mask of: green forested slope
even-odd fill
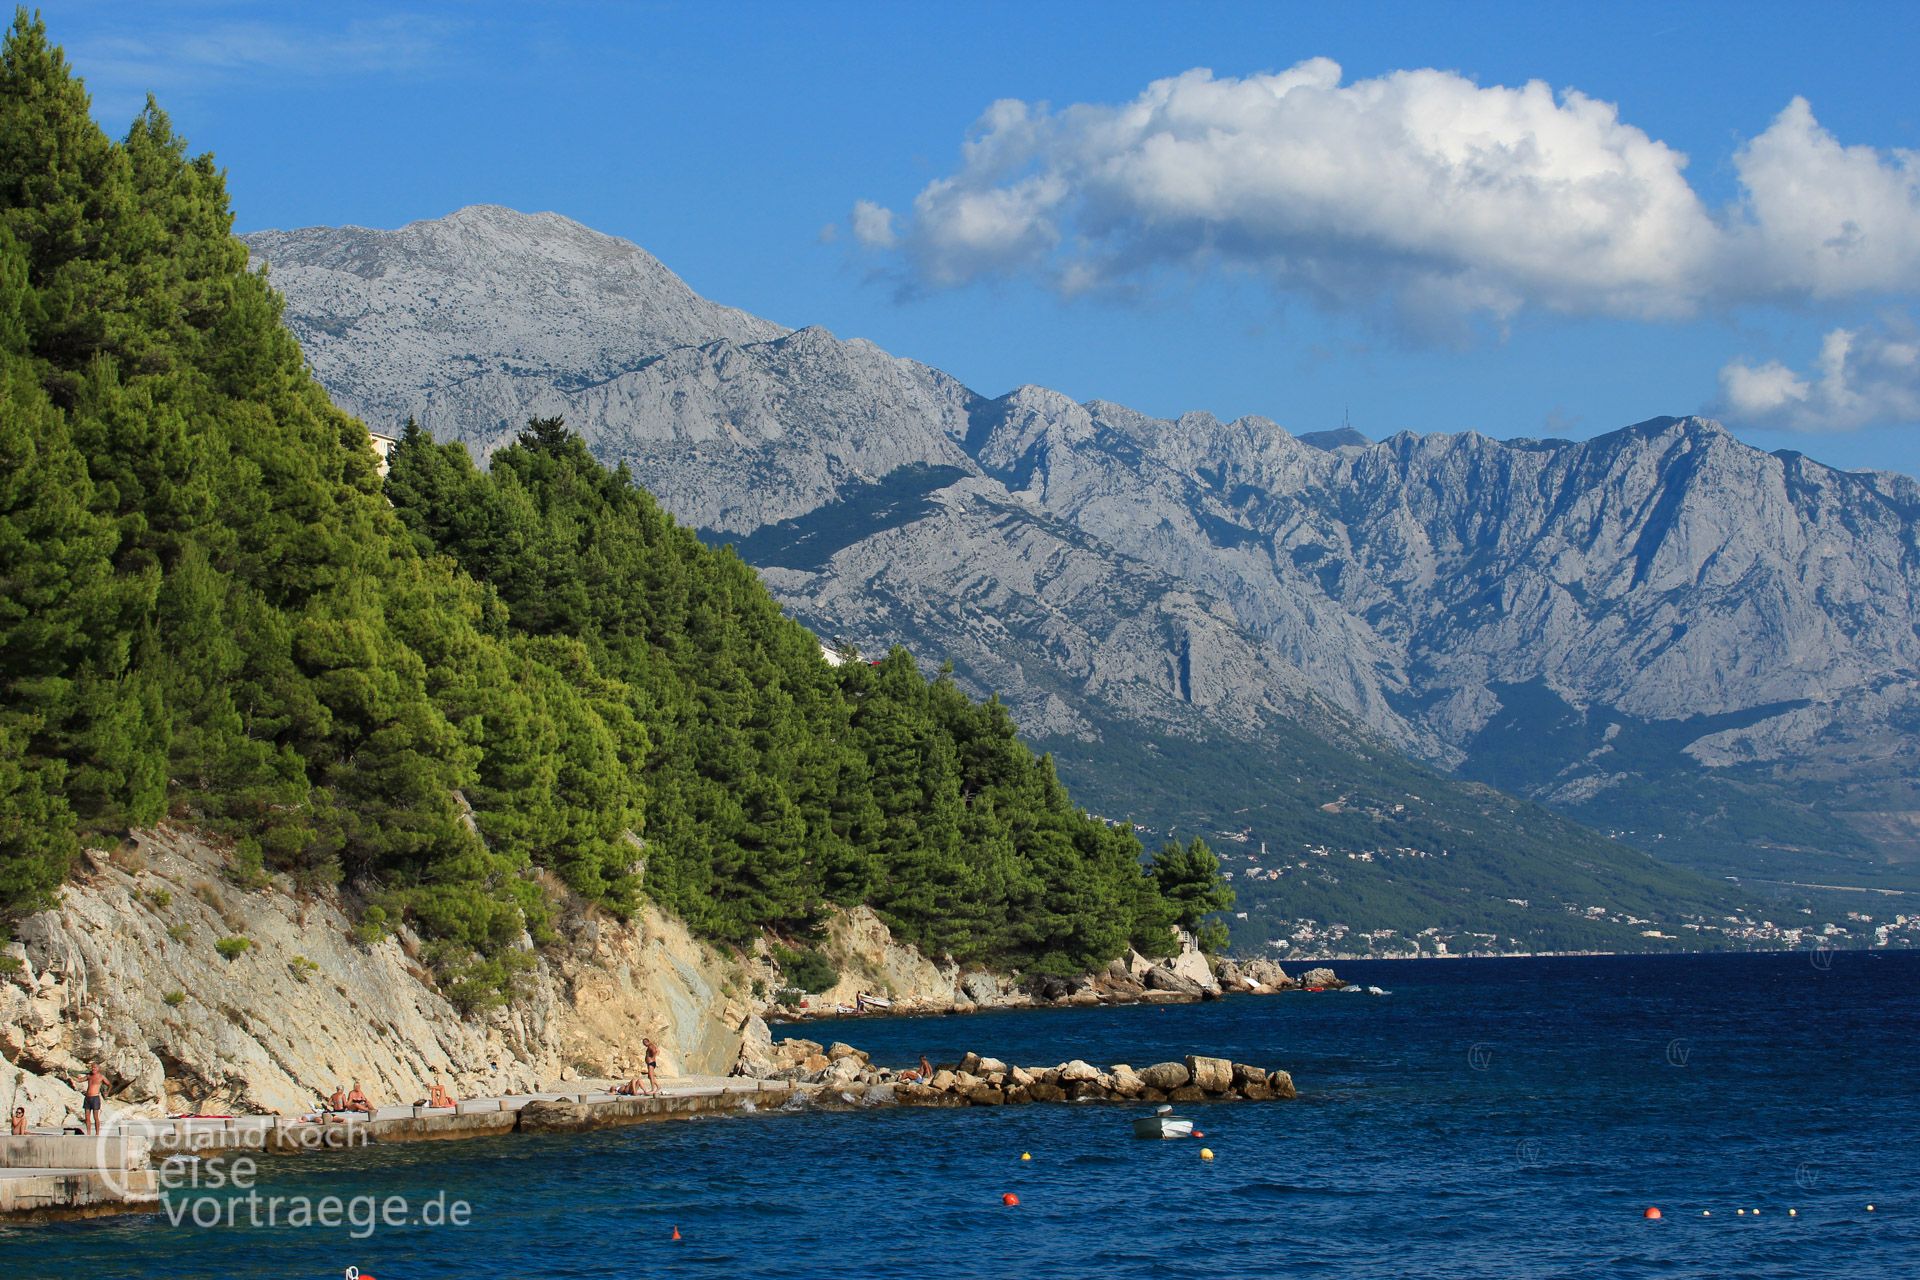
[[[152,104],[118,144],[92,123],[85,93],[36,19],[18,15],[0,54],[0,919],[47,902],[84,842],[168,817],[230,836],[237,879],[284,871],[307,886],[345,881],[376,928],[405,919],[432,941],[432,959],[457,998],[480,1003],[509,988],[523,937],[548,938],[553,880],[617,913],[648,892],[718,939],[809,927],[827,903],[871,901],[905,937],[958,957],[1065,970],[1163,939],[1171,911],[1140,864],[1135,837],[1082,815],[997,704],[973,705],[947,681],[922,679],[905,653],[834,669],[731,552],[705,549],[620,473],[607,473],[555,422],[536,423],[482,475],[461,451],[410,433],[384,493],[363,426],[332,408],[280,323],[278,300],[234,239],[223,177],[207,156],[192,158]]]

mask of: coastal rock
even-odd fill
[[[869,1055],[844,1042],[836,1041],[826,1049],[826,1055],[832,1062],[847,1058],[856,1058],[863,1062],[871,1061]]]
[[[965,1090],[965,1095],[972,1106],[1002,1106],[1006,1100],[1004,1093],[1001,1089],[983,1084]]]
[[[1076,1083],[1097,1080],[1100,1074],[1099,1070],[1083,1060],[1076,1059],[1064,1064],[1058,1068],[1058,1079],[1064,1083]]]
[[[1147,1067],[1138,1073],[1142,1081],[1150,1088],[1170,1092],[1187,1085],[1192,1077],[1187,1065],[1180,1062],[1164,1062]]]
[[[980,972],[965,974],[959,985],[960,992],[969,1000],[976,1004],[986,1004],[997,1000],[1001,994],[998,980],[991,974]]]
[[[956,1073],[950,1069],[943,1068],[936,1071],[929,1082],[929,1086],[932,1090],[942,1093],[950,1092],[956,1090],[957,1080]]]
[[[840,973],[838,981],[819,996],[825,1006],[854,1005],[861,994],[885,996],[898,1007],[945,1007],[953,1001],[953,981],[918,950],[895,940],[886,924],[868,906],[862,905],[830,915],[819,951]]]
[[[1113,1092],[1118,1096],[1130,1098],[1139,1096],[1145,1092],[1148,1086],[1145,1080],[1127,1064],[1120,1064],[1113,1067],[1111,1072]]]
[[[528,1133],[566,1133],[583,1132],[596,1126],[590,1108],[577,1102],[536,1099],[526,1104],[519,1112],[516,1124],[517,1131]]]
[[[1205,1101],[1208,1096],[1204,1090],[1192,1085],[1188,1085],[1168,1092],[1168,1099],[1174,1103]]]
[[[1296,1097],[1296,1090],[1290,1073],[1283,1070],[1273,1070],[1268,1077],[1268,1085],[1274,1098],[1291,1100]]]
[[[1242,984],[1251,982],[1266,990],[1282,990],[1294,984],[1278,962],[1262,957],[1240,963],[1237,967],[1237,976]]]
[[[1231,1080],[1233,1088],[1240,1089],[1252,1084],[1266,1085],[1268,1074],[1263,1068],[1245,1063],[1233,1063],[1231,1067]]]
[[[1200,983],[1163,965],[1158,965],[1149,969],[1145,977],[1145,984],[1151,990],[1197,997],[1207,989]]]
[[[1233,1065],[1229,1060],[1203,1056],[1188,1056],[1185,1061],[1191,1077],[1192,1084],[1209,1094],[1223,1094],[1229,1091],[1233,1084]]]
[[[1060,1102],[1067,1100],[1067,1091],[1058,1085],[1041,1081],[1037,1081],[1027,1087],[1028,1095],[1036,1102]]]
[[[1193,935],[1183,930],[1180,934],[1181,950],[1165,963],[1165,967],[1177,975],[1190,981],[1202,992],[1219,992],[1220,986],[1209,960],[1199,948]]]
[[[1299,985],[1306,987],[1333,987],[1341,984],[1333,970],[1323,967],[1316,967],[1303,972],[1299,978]]]

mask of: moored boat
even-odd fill
[[[1161,1105],[1153,1115],[1134,1118],[1133,1127],[1135,1137],[1148,1139],[1181,1138],[1192,1136],[1193,1120],[1173,1116],[1171,1106]]]

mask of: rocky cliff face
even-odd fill
[[[901,640],[1006,698],[1037,736],[1088,741],[1145,731],[1262,744],[1284,721],[1366,754],[1385,742],[1444,768],[1524,793],[1714,871],[1901,875],[1920,805],[1909,782],[1920,737],[1920,488],[1903,476],[1835,471],[1796,455],[1763,455],[1703,419],[1659,419],[1581,443],[1404,434],[1369,446],[1337,433],[1298,439],[1267,420],[1160,419],[1031,387],[988,400],[935,370],[811,328],[791,333],[700,301],[635,248],[555,218],[481,208],[393,232],[321,229],[248,238],[282,290],[317,374],[343,404],[382,426],[409,416],[485,453],[530,413],[563,414],[604,460],[624,462],[684,520],[734,541],[794,612],[825,635],[871,648]]]
[[[739,965],[689,936],[679,921],[649,908],[628,925],[594,917],[569,922],[567,952],[541,955],[523,996],[508,1009],[463,1019],[432,986],[404,936],[368,945],[355,940],[340,906],[325,895],[301,899],[279,886],[248,892],[223,881],[221,852],[179,831],[143,831],[111,855],[92,855],[84,873],[63,889],[61,907],[23,920],[11,949],[21,968],[0,984],[0,1053],[19,1079],[5,1081],[40,1124],[78,1107],[78,1095],[57,1077],[80,1075],[96,1059],[118,1087],[113,1103],[140,1111],[302,1111],[335,1085],[356,1080],[381,1104],[413,1101],[437,1075],[459,1095],[519,1091],[578,1075],[624,1077],[642,1068],[642,1036],[654,1036],[671,1073],[724,1074],[733,1066],[750,1009]],[[228,958],[218,945],[229,938],[245,938],[247,947]]]

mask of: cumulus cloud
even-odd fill
[[[1775,360],[1754,366],[1744,361],[1732,361],[1720,372],[1724,416],[1749,425],[1781,427],[1799,431],[1843,431],[1871,425],[1920,422],[1920,336],[1906,319],[1898,318],[1871,329],[1835,329],[1826,335],[1810,376],[1804,376]]]
[[[993,103],[968,134],[957,170],[926,185],[903,217],[866,200],[854,212],[859,237],[917,283],[953,287],[992,277],[1035,273],[1066,293],[1136,285],[1165,272],[1254,271],[1278,289],[1338,306],[1386,306],[1406,317],[1508,317],[1525,308],[1662,320],[1751,299],[1830,298],[1920,284],[1920,176],[1912,153],[1841,146],[1798,98],[1734,157],[1743,193],[1731,209],[1709,209],[1684,177],[1688,157],[1622,120],[1615,105],[1541,83],[1489,88],[1447,71],[1409,70],[1343,84],[1340,66],[1322,57],[1273,74],[1219,79],[1203,68],[1152,83],[1132,102],[1051,107],[1012,100]]]

